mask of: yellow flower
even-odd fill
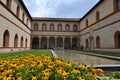
[[[32,80],[37,80],[37,77],[36,76],[32,76]]]
[[[79,77],[78,80],[85,80],[83,77]]]
[[[75,69],[73,69],[71,73],[75,73],[74,74],[80,73],[80,71]]]

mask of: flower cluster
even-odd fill
[[[2,59],[0,59],[0,80],[31,80],[97,80],[97,76],[99,75],[104,76],[103,71],[102,69],[98,69],[93,66],[89,67],[88,67],[82,63],[74,62],[70,62],[63,59],[59,59],[52,56],[44,55],[40,56],[30,55],[23,55],[20,57],[9,57]]]

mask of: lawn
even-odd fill
[[[24,55],[29,54],[42,55],[43,54],[48,55],[52,55],[51,51],[49,50],[26,50],[28,51],[24,51],[16,52],[6,53],[0,54],[0,58],[4,58],[10,56],[14,57],[15,56],[20,56],[22,54],[26,54]]]
[[[77,51],[90,53],[103,55],[112,56],[116,57],[120,57],[120,53],[116,52],[108,52],[100,51],[96,51],[84,50],[77,50]]]

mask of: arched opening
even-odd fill
[[[23,48],[23,37],[21,37],[21,42],[20,47]]]
[[[50,24],[50,31],[54,31],[54,24]]]
[[[16,13],[17,17],[19,17],[20,9],[19,4],[17,7]]]
[[[65,29],[66,32],[70,31],[70,27],[69,24],[66,24]]]
[[[41,48],[43,49],[47,49],[47,37],[42,37],[41,40]]]
[[[86,41],[86,46],[84,47],[89,48],[89,42],[87,38]]]
[[[34,30],[38,30],[38,26],[39,26],[36,22],[34,25]]]
[[[118,31],[117,31],[114,36],[115,46],[115,48],[120,48],[120,32]]]
[[[86,27],[88,27],[88,19],[86,19]]]
[[[14,47],[17,48],[18,46],[18,35],[16,34],[14,38]]]
[[[57,49],[59,47],[63,47],[63,38],[62,37],[58,37],[57,40]]]
[[[32,49],[38,49],[39,47],[39,38],[38,37],[34,37],[32,40]]]
[[[55,38],[54,37],[50,37],[49,40],[49,47],[50,49],[55,48]]]
[[[12,2],[11,1],[13,0],[7,0],[6,2],[6,6],[10,9],[11,8],[11,4]]]
[[[27,38],[25,41],[25,48],[27,48]]]
[[[58,26],[58,31],[62,31],[62,25],[60,23]]]
[[[47,30],[47,25],[44,23],[42,26],[42,30],[45,31]]]
[[[3,40],[3,46],[4,48],[9,47],[9,35],[10,37],[9,32],[7,29],[4,33]]]
[[[114,0],[114,11],[116,11],[120,10],[120,0]]]
[[[77,30],[77,25],[73,25],[73,31],[76,32]]]
[[[96,48],[100,48],[100,37],[98,35],[96,38]]]
[[[99,17],[100,15],[98,10],[96,13],[96,22],[100,21],[99,20]]]
[[[71,45],[70,44],[70,39],[71,38],[67,37],[65,39],[65,49],[70,49]]]
[[[77,44],[78,46],[78,38],[74,37],[73,39],[72,37],[72,49],[77,49],[78,48]]]

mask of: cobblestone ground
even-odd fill
[[[116,64],[120,64],[120,61],[118,60],[111,59],[107,58],[99,57],[88,55],[82,54],[80,53],[67,50],[63,51],[57,50],[53,51],[57,54],[59,58],[63,58],[69,61],[70,61],[82,62],[88,65],[94,64],[95,65],[103,65],[110,64],[115,65]]]

